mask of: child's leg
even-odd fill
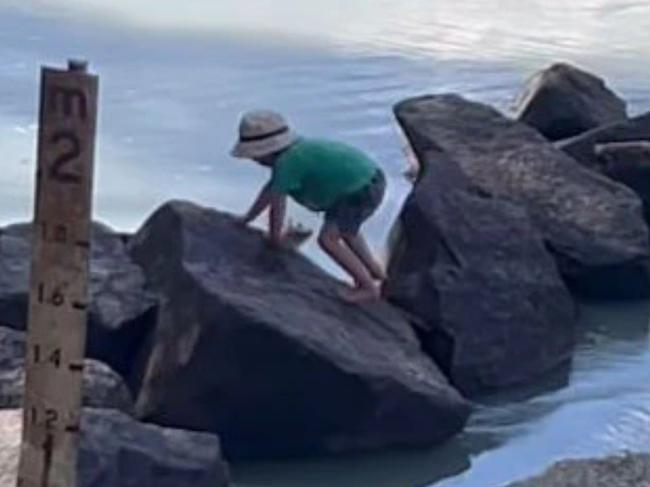
[[[365,238],[359,233],[355,234],[341,234],[344,240],[348,246],[363,263],[374,278],[383,282],[386,278],[386,274],[381,264],[374,257],[369,247]]]
[[[349,293],[345,296],[348,300],[355,302],[379,298],[380,292],[366,266],[349,247],[345,244],[337,227],[333,224],[329,223],[325,223],[322,228],[318,240],[320,245],[327,254],[352,277],[357,287],[357,289]]]

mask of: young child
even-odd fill
[[[380,298],[380,284],[385,278],[385,272],[372,254],[365,239],[360,233],[360,227],[378,208],[384,197],[386,185],[385,177],[374,161],[358,150],[338,142],[300,137],[290,128],[283,116],[270,111],[252,111],[242,117],[239,129],[239,140],[232,151],[233,157],[251,159],[272,171],[270,181],[263,187],[249,210],[240,220],[247,225],[270,207],[269,238],[276,245],[287,244],[293,235],[284,230],[287,196],[291,196],[295,201],[313,211],[324,213],[324,221],[318,239],[321,248],[352,277],[355,287],[342,291],[342,298],[356,303]]]

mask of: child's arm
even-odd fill
[[[271,205],[272,197],[271,182],[269,181],[260,191],[254,202],[250,208],[240,220],[242,223],[247,224],[253,221],[258,217]]]
[[[284,242],[284,222],[286,214],[286,203],[287,197],[283,194],[270,191],[270,208],[269,231],[269,236],[271,241],[274,245],[281,246]]]

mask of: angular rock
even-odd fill
[[[151,284],[161,295],[160,317],[136,410],[142,419],[159,424],[218,433],[229,457],[279,457],[441,443],[462,429],[470,407],[450,385],[431,360],[423,354],[407,319],[398,311],[384,302],[352,307],[337,297],[339,283],[296,252],[272,250],[258,231],[239,226],[229,215],[183,202],[172,202],[157,210],[134,237],[131,244],[132,256],[142,265]]]
[[[596,154],[601,162],[604,174],[614,180],[624,184],[635,192],[641,199],[643,203],[646,222],[650,222],[650,140],[648,141],[614,142],[596,145]]]
[[[609,88],[602,79],[568,64],[559,63],[537,73],[528,83],[517,104],[516,111],[516,118],[539,130],[544,136],[553,141],[575,136],[593,128],[627,119],[626,103]]]
[[[595,129],[575,137],[557,142],[556,147],[565,152],[586,167],[597,170],[602,170],[601,162],[596,152],[596,147],[603,144],[627,142],[650,141],[650,113],[624,121]]]
[[[626,454],[621,456],[592,460],[572,460],[558,463],[541,476],[525,481],[512,484],[508,487],[650,487],[650,454]]]
[[[398,221],[399,229],[392,247],[385,291],[391,300],[423,319],[425,330],[421,333],[424,347],[450,376],[452,383],[468,396],[527,383],[570,360],[574,345],[576,316],[575,306],[539,233],[523,209],[506,201],[483,197],[472,191],[469,182],[456,163],[432,148],[419,146],[418,156],[422,166],[420,177],[405,203]]]
[[[583,167],[549,143],[536,131],[519,122],[509,120],[490,107],[467,101],[457,95],[439,95],[411,99],[396,105],[396,115],[416,153],[433,147],[457,162],[474,190],[486,196],[509,201],[526,209],[534,225],[541,233],[546,244],[556,257],[561,273],[574,291],[590,297],[640,297],[650,295],[648,263],[650,252],[647,227],[643,219],[641,201],[630,189]]]
[[[121,374],[129,374],[134,359],[154,324],[157,304],[153,295],[146,291],[144,276],[140,268],[130,260],[122,237],[101,224],[93,224],[91,271],[91,298],[87,350],[87,356],[107,363]],[[31,224],[16,224],[0,230],[0,324],[23,331],[26,327],[31,249],[30,238]]]
[[[142,424],[117,411],[86,409],[83,414],[81,443],[78,472],[78,487],[124,487],[129,486],[154,487],[226,487],[230,484],[228,468],[222,457],[218,437],[209,434],[167,429]],[[15,487],[23,413],[19,410],[0,411],[0,487]]]

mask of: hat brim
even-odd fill
[[[278,135],[260,140],[250,141],[239,141],[231,151],[231,155],[236,158],[249,159],[253,159],[267,156],[286,149],[295,143],[299,138],[297,134],[292,131],[289,131]]]

